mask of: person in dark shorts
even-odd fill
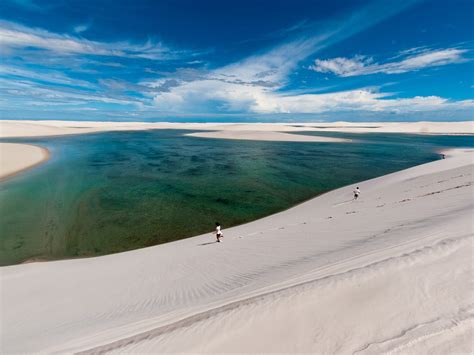
[[[356,189],[354,191],[354,200],[357,200],[361,192],[359,188],[360,187],[356,187]]]
[[[220,223],[216,222],[215,225],[216,225],[216,229],[214,233],[215,235],[216,233],[217,242],[221,242],[220,239],[223,238],[223,233],[222,235],[221,227]]]

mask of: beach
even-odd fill
[[[26,352],[95,353],[118,352],[134,353],[299,352],[324,353],[472,353],[472,192],[473,151],[461,150],[444,151],[444,159],[359,183],[362,193],[358,201],[352,201],[353,185],[336,189],[290,209],[253,222],[224,230],[223,243],[217,244],[210,233],[161,245],[108,256],[2,267],[2,334],[1,351],[5,353]]]
[[[0,143],[0,180],[2,179],[11,177],[18,173],[34,167],[35,166],[40,164],[49,158],[49,153],[47,149],[40,147],[26,144],[4,143]]]
[[[188,136],[205,138],[220,139],[245,140],[266,141],[293,142],[321,142],[342,143],[349,142],[350,140],[338,138],[317,136],[302,135],[298,135],[285,132],[261,130],[251,131],[253,130],[238,129],[240,130],[220,130],[208,132],[202,132],[185,134]]]

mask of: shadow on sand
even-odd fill
[[[217,243],[219,242],[215,241],[214,242],[210,242],[199,244],[197,245],[200,246],[204,246]]]

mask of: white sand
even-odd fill
[[[224,230],[224,242],[218,245],[209,234],[149,248],[97,258],[26,264],[1,268],[1,353],[30,352],[125,352],[129,353],[226,352],[346,353],[373,354],[392,351],[399,354],[472,353],[473,305],[473,152],[450,152],[448,158],[358,184],[363,192],[358,202],[351,202],[353,185],[335,190],[288,210],[248,224]]]
[[[19,172],[33,167],[48,159],[49,155],[48,151],[44,148],[32,145],[11,143],[0,143],[0,179],[9,177]]]
[[[364,133],[373,132],[436,134],[474,134],[474,125],[473,121],[459,122],[407,122],[401,123],[379,122],[360,123],[348,122],[320,123],[194,123],[172,123],[162,122],[156,123],[134,122],[98,122],[76,121],[23,121],[1,120],[0,125],[0,137],[15,137],[48,136],[110,131],[162,129],[205,130],[209,131],[236,132],[255,131],[266,132],[288,132],[311,131],[330,131]],[[286,140],[284,135],[274,137],[276,141],[280,136]],[[253,139],[260,139],[255,135]]]
[[[303,142],[346,142],[351,140],[338,138],[304,135],[299,135],[275,131],[258,131],[240,130],[242,131],[234,130],[226,130],[224,131],[219,131],[203,132],[186,134],[187,136],[191,136],[205,138],[225,139],[244,140],[273,141]]]
[[[311,123],[295,124],[297,125],[301,125],[308,129],[313,129],[316,131],[335,131],[340,132],[363,133],[373,132],[376,133],[402,133],[425,134],[474,134],[474,121],[452,122],[431,122],[421,121],[419,122],[345,122],[323,123]]]

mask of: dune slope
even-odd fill
[[[212,235],[204,235],[150,248],[96,258],[20,265],[1,268],[1,305],[2,323],[0,352],[126,352],[130,353],[199,352],[252,352],[379,353],[385,351],[421,353],[472,352],[471,344],[473,313],[472,272],[473,152],[454,151],[445,159],[360,183],[362,194],[358,201],[351,201],[353,185],[335,190],[288,210],[248,224],[225,230],[224,243],[213,243]]]

